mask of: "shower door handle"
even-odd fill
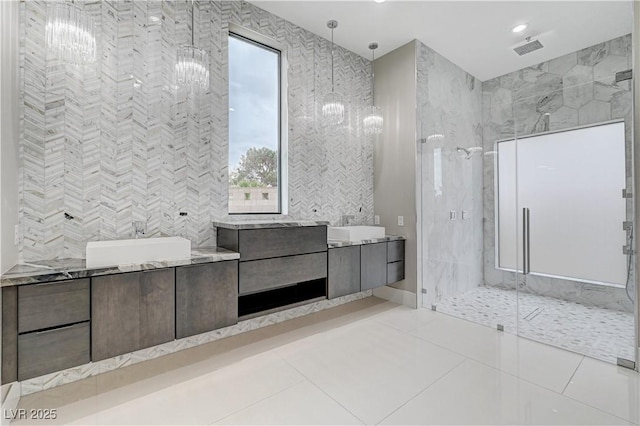
[[[523,244],[523,261],[522,272],[524,276],[530,273],[530,234],[529,230],[530,220],[530,209],[525,207],[523,210],[523,227],[522,225],[523,234],[522,238]]]

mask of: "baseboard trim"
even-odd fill
[[[1,386],[1,392],[2,398],[1,403],[3,412],[2,415],[2,424],[10,424],[13,419],[6,413],[15,413],[21,397],[21,387],[19,382],[11,382],[13,383],[8,383]]]
[[[269,314],[241,321],[234,325],[197,335],[171,341],[163,344],[110,358],[55,372],[18,383],[22,396],[76,381],[172,353],[242,333],[282,322],[294,318],[300,317],[368,297],[372,297],[372,290],[367,290],[330,300],[325,299]]]
[[[376,297],[383,299],[409,307],[415,309],[417,308],[417,294],[404,290],[394,288],[389,286],[385,286],[374,289],[373,294]]]

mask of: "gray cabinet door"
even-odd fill
[[[1,338],[1,376],[1,383],[6,384],[17,380],[18,344],[18,319],[17,286],[1,288],[2,292],[1,329],[2,333]]]
[[[18,380],[24,380],[84,364],[90,362],[90,330],[89,321],[73,325],[18,335]]]
[[[90,297],[89,278],[75,280],[18,286],[18,332],[22,333],[90,320]]]
[[[328,254],[328,298],[331,299],[359,292],[361,283],[360,258],[360,246],[349,246],[329,249]]]
[[[387,257],[387,262],[392,263],[390,262],[395,262],[404,260],[405,254],[405,240],[400,240],[398,241],[389,241],[387,244],[387,248],[388,252]]]
[[[175,338],[175,292],[174,269],[162,269],[148,271],[109,275],[91,278],[91,300],[92,360],[97,361],[170,341]]]
[[[255,229],[239,230],[238,245],[242,261],[271,258],[311,253],[321,252],[327,250],[327,226],[321,226]]]
[[[266,259],[244,262],[240,262],[239,271],[239,294],[243,295],[261,292],[303,282],[324,278],[327,276],[327,256],[326,252],[276,258]]]
[[[404,280],[405,277],[404,272],[404,261],[400,261],[387,264],[387,283],[389,284]]]
[[[366,244],[361,246],[361,290],[365,290],[383,286],[387,284],[387,242],[382,243]]]
[[[238,261],[224,261],[176,268],[176,338],[181,338],[209,331],[238,323]]]

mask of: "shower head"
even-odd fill
[[[475,147],[465,148],[461,147],[457,147],[456,150],[464,159],[470,159],[473,155],[474,153],[483,151],[483,147],[477,146]]]
[[[463,155],[467,158],[469,158],[471,154],[471,152],[470,151],[466,149],[461,147],[457,147],[456,150],[459,154]]]

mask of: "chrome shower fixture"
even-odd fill
[[[475,147],[465,148],[461,147],[457,147],[456,150],[462,156],[464,156],[464,159],[470,159],[473,155],[474,153],[483,151],[482,147],[477,146]]]

